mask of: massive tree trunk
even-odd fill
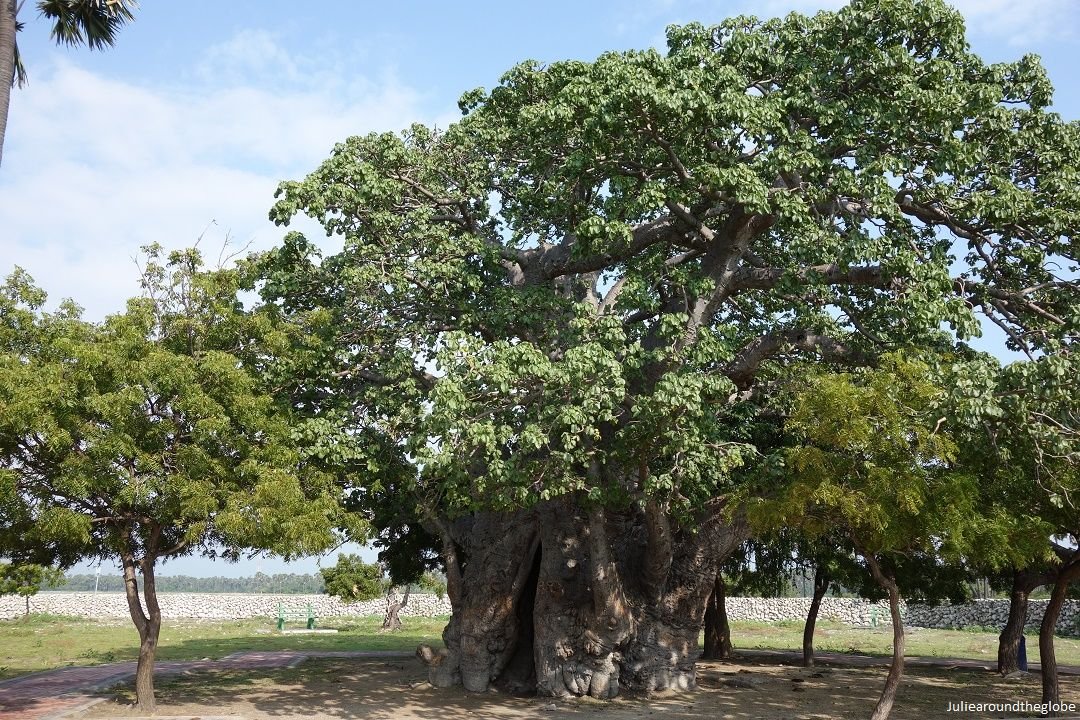
[[[813,641],[816,623],[822,601],[828,589],[830,582],[826,571],[820,564],[815,571],[813,596],[804,627],[803,640],[803,665],[811,668],[814,664],[814,645]]]
[[[617,512],[588,506],[578,497],[562,497],[513,514],[482,513],[451,523],[431,519],[431,526],[441,535],[453,616],[443,635],[446,650],[421,645],[417,652],[428,664],[431,683],[440,687],[459,683],[480,693],[492,685],[511,692],[533,692],[547,696],[588,695],[599,698],[615,697],[621,687],[646,691],[693,688],[700,627],[720,561],[745,538],[748,529],[744,520],[725,520],[717,510],[705,518],[697,532],[671,529],[664,507],[653,504]]]
[[[16,26],[16,13],[17,5],[16,0],[0,0],[0,165],[2,165],[3,148],[6,130],[15,66]]]
[[[636,623],[623,591],[621,570],[612,554],[605,514],[598,508],[587,511],[569,497],[545,504],[540,510],[541,542],[533,621],[537,694],[549,696],[588,695],[599,698],[613,698],[618,692],[621,670],[618,660],[626,651],[626,642]]]
[[[713,660],[728,659],[733,656],[733,649],[730,633],[730,626],[726,609],[726,586],[722,574],[718,572],[714,585],[713,591],[707,603],[704,618],[704,640],[702,658]]]
[[[1080,574],[1080,554],[1075,556],[1060,569],[1054,582],[1052,593],[1044,614],[1040,628],[1039,642],[1042,683],[1042,704],[1060,703],[1060,694],[1054,640],[1057,621],[1069,586]],[[1049,715],[1058,715],[1052,708]]]
[[[460,684],[470,691],[483,692],[501,677],[512,691],[517,680],[528,684],[529,668],[520,661],[523,620],[519,612],[519,605],[532,601],[523,594],[533,573],[539,538],[535,511],[521,511],[516,513],[478,513],[450,523],[436,519],[431,524],[442,540],[442,552],[447,572],[447,594],[452,606],[452,618],[442,634],[445,648],[437,650],[423,644],[417,652],[428,665],[430,682],[438,688]],[[522,677],[502,677],[513,659],[513,667]],[[532,618],[524,618],[531,627]]]
[[[905,639],[903,623],[899,608],[900,595],[898,586],[894,578],[882,569],[876,557],[870,552],[861,553],[866,560],[874,579],[887,591],[893,631],[893,651],[891,664],[881,696],[871,715],[871,720],[887,720],[894,704],[902,677],[904,666],[904,653]]]

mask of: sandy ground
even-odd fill
[[[609,703],[584,699],[557,701],[512,697],[495,693],[473,695],[458,688],[439,690],[427,685],[425,668],[415,660],[312,660],[291,670],[199,673],[159,683],[157,718],[261,718],[280,720],[326,718],[369,718],[373,720],[458,720],[540,718],[555,720],[629,720],[641,718],[721,718],[733,720],[865,718],[870,714],[884,681],[884,668],[801,667],[745,661],[729,663],[702,662],[699,666],[699,690],[689,694],[620,698]],[[906,674],[892,717],[898,719],[1036,717],[1031,712],[947,712],[948,703],[1039,702],[1040,688],[1038,675],[1006,680],[988,672],[911,668]],[[80,719],[133,718],[141,715],[130,706],[131,690],[110,691],[110,699],[71,717]],[[1080,705],[1080,678],[1062,677],[1062,699]]]

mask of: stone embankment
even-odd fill
[[[277,616],[279,604],[294,614],[306,613],[309,604],[319,618],[382,615],[387,607],[385,598],[359,603],[346,603],[327,595],[219,594],[213,593],[161,593],[158,598],[165,618],[239,619]],[[914,604],[903,607],[903,617],[907,625],[932,628],[1003,627],[1008,615],[1008,600],[992,599],[957,605],[927,606]],[[30,612],[97,618],[125,618],[129,616],[123,593],[42,592],[30,599]],[[769,622],[804,620],[810,604],[810,598],[767,598],[731,597],[726,600],[730,620]],[[886,603],[858,599],[825,597],[818,617],[855,626],[867,626],[890,623]],[[412,594],[401,614],[405,616],[444,616],[452,613],[449,601],[431,594]],[[1080,601],[1066,601],[1056,628],[1060,635],[1080,636]],[[24,598],[15,596],[0,596],[0,618],[12,618],[25,612]],[[1035,630],[1041,621],[1047,600],[1031,600],[1026,626]]]
[[[905,624],[911,626],[944,629],[958,629],[976,627],[1000,629],[1006,624],[1010,602],[1005,599],[986,599],[955,605],[930,606],[917,604],[902,605],[902,614]],[[774,622],[788,620],[803,621],[810,606],[810,598],[761,598],[733,597],[726,600],[730,620]],[[825,597],[819,612],[819,618],[832,620],[854,626],[868,626],[877,623],[891,624],[887,603],[861,599]],[[1080,601],[1065,601],[1056,626],[1058,635],[1080,636]],[[1048,600],[1030,600],[1026,625],[1030,629],[1037,629],[1040,625]]]
[[[323,595],[230,594],[223,593],[158,593],[163,618],[226,619],[239,619],[277,616],[280,604],[291,614],[304,614],[310,605],[318,618],[383,615],[386,609],[386,598],[357,603],[345,603],[334,597]],[[30,612],[98,618],[128,618],[129,614],[125,595],[118,592],[42,592],[30,598]],[[407,606],[400,611],[402,616],[432,616],[449,615],[451,611],[449,600],[432,594],[411,594]],[[17,596],[0,596],[0,618],[10,618],[25,613],[25,599]]]

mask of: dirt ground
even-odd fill
[[[641,718],[723,718],[732,720],[865,718],[870,714],[884,681],[884,668],[801,667],[745,661],[730,663],[703,662],[699,666],[699,690],[689,694],[620,698],[612,702],[519,698],[493,693],[474,695],[457,688],[442,691],[427,685],[425,668],[416,660],[310,660],[297,668],[277,671],[198,673],[158,683],[158,718],[272,718],[276,720],[327,718],[369,718],[373,720],[456,720],[540,718],[555,720],[635,720]],[[948,703],[1040,701],[1040,688],[1038,675],[1006,680],[988,672],[910,668],[906,675],[892,716],[898,719],[925,720],[941,717],[1036,717],[1034,713],[947,712]],[[82,720],[137,717],[129,689],[111,690],[110,699],[72,717]],[[1080,678],[1062,677],[1062,700],[1080,704]]]

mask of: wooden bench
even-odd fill
[[[306,621],[306,629],[313,630],[315,627],[316,616],[311,605],[307,605],[305,610],[291,608],[287,608],[282,604],[278,604],[277,624],[278,631],[283,631],[285,628],[286,621],[298,621],[302,620]]]

